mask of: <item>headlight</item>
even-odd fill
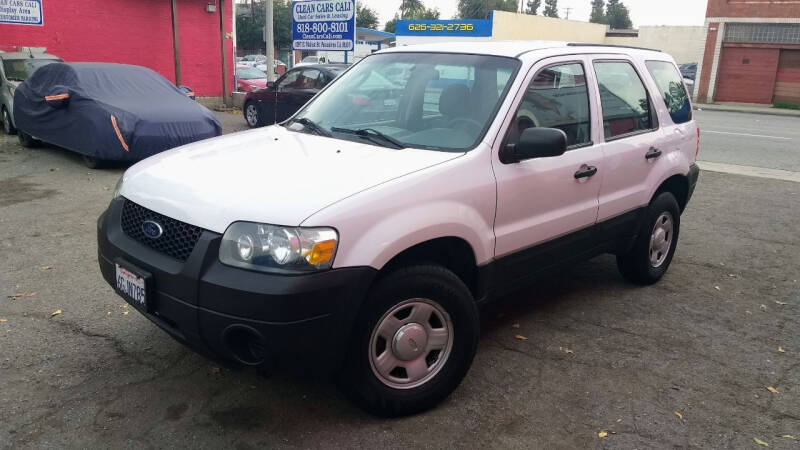
[[[120,196],[120,193],[123,182],[124,175],[120,177],[120,178],[116,184],[116,185],[114,189],[112,199],[115,199]]]
[[[225,231],[220,248],[219,258],[222,263],[237,267],[268,272],[306,272],[329,269],[332,265],[338,243],[338,233],[332,228],[285,227],[248,222],[235,222]]]

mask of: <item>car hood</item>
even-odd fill
[[[464,154],[414,149],[398,150],[366,144],[289,131],[280,126],[271,126],[205,140],[174,149],[149,158],[131,167],[124,175],[120,195],[157,213],[222,234],[233,221],[248,221],[293,226],[299,225],[316,212],[342,199],[392,179],[459,157]]]

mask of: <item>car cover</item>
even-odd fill
[[[17,128],[38,139],[97,159],[115,161],[137,161],[168,149],[221,134],[221,124],[211,111],[187,97],[186,93],[152,70],[139,66],[104,63],[55,63],[40,68],[17,88],[14,99],[14,115]]]

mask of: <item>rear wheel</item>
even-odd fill
[[[251,101],[246,104],[244,110],[244,115],[248,126],[251,128],[259,127],[264,125],[259,109],[256,103]]]
[[[4,132],[9,135],[12,135],[16,133],[16,129],[13,125],[11,119],[10,113],[8,112],[7,108],[3,107],[1,112],[2,116],[2,123]]]
[[[398,270],[381,279],[372,290],[357,323],[355,333],[344,369],[339,377],[340,386],[354,401],[369,412],[383,416],[401,416],[429,409],[445,398],[458,386],[470,367],[476,350],[480,326],[477,307],[469,290],[457,276],[443,267],[430,265],[418,265]]]
[[[647,209],[644,222],[632,250],[626,254],[617,256],[617,263],[621,274],[628,280],[637,284],[648,285],[657,282],[666,272],[673,257],[678,241],[680,221],[680,210],[675,196],[669,192],[663,192],[653,199]]]
[[[84,163],[88,168],[93,169],[97,169],[104,168],[109,163],[105,160],[100,159],[90,156],[86,155],[82,155],[82,159]]]
[[[20,130],[17,130],[18,138],[19,143],[24,147],[29,148],[34,148],[38,146],[40,142],[36,139],[30,135]]]

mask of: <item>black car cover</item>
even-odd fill
[[[116,161],[137,161],[168,149],[221,134],[221,124],[211,111],[187,97],[185,93],[156,72],[140,66],[104,63],[54,63],[40,68],[16,89],[13,114],[18,128],[38,139],[97,159]]]

